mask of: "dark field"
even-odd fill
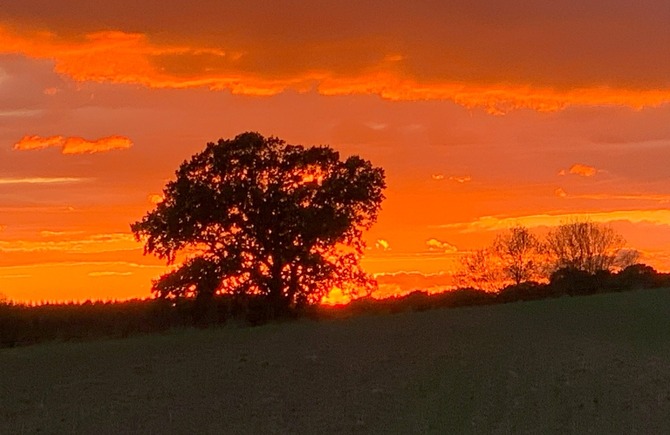
[[[50,343],[21,348],[0,349],[0,433],[358,433],[381,432],[420,433],[567,433],[670,433],[670,290],[660,289],[499,305],[314,322],[305,321],[248,328],[230,327],[80,343]]]

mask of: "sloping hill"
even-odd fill
[[[83,343],[52,343],[30,347],[0,350],[0,433],[263,433],[442,432],[631,433],[668,433],[670,429],[670,290],[663,289],[521,303],[318,322],[301,322],[242,329],[227,328]]]

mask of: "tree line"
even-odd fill
[[[561,224],[548,232],[544,238],[540,238],[524,226],[518,225],[497,236],[489,247],[472,252],[462,257],[456,277],[458,286],[496,292],[513,289],[548,286],[557,292],[567,294],[604,291],[606,286],[627,288],[633,279],[642,287],[649,287],[660,275],[650,266],[639,263],[640,255],[638,251],[626,247],[625,239],[610,226],[586,220],[573,220]]]

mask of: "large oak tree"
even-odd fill
[[[361,233],[375,222],[382,201],[385,184],[384,170],[357,156],[341,159],[338,152],[327,146],[306,147],[288,144],[279,139],[248,132],[231,139],[208,144],[204,150],[183,163],[176,172],[176,178],[165,186],[162,201],[139,221],[130,225],[135,237],[145,243],[145,253],[154,254],[172,264],[179,260],[182,264],[153,282],[155,294],[163,298],[199,297],[208,298],[217,293],[264,296],[272,310],[282,310],[317,302],[333,287],[344,289],[369,288],[374,283],[360,268],[359,261],[364,249]]]

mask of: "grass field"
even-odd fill
[[[78,343],[51,343],[22,348],[0,349],[0,433],[369,433],[670,433],[670,290],[661,289],[522,303],[315,322],[306,321],[258,327],[176,331],[170,334]]]

